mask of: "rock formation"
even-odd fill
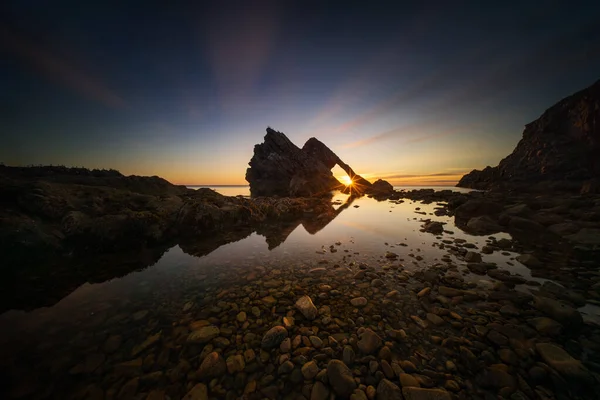
[[[394,192],[392,186],[386,182],[373,187],[371,183],[356,173],[330,149],[316,138],[310,138],[301,149],[292,143],[283,133],[267,127],[267,133],[264,138],[264,142],[255,146],[253,155],[246,173],[246,179],[250,184],[251,196],[287,196],[296,197],[322,195],[327,194],[333,190],[346,188],[332,174],[331,169],[336,165],[343,169],[352,180],[354,191],[361,194],[368,193],[389,193]]]
[[[473,171],[462,178],[457,186],[479,189],[504,188],[522,189],[532,186],[548,189],[583,189],[589,193],[599,186],[595,183],[600,177],[600,80],[593,85],[562,100],[544,112],[541,117],[526,126],[522,138],[512,153],[501,161],[498,166]]]

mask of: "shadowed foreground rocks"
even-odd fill
[[[151,247],[175,241],[181,237],[202,235],[212,232],[260,223],[269,219],[296,218],[305,214],[320,214],[332,212],[328,199],[272,198],[249,199],[241,197],[225,197],[209,189],[194,190],[172,184],[158,177],[124,176],[115,171],[93,171],[55,167],[21,168],[1,166],[0,171],[0,196],[2,204],[0,211],[0,246],[4,259],[14,263],[44,259],[50,255],[126,251]]]

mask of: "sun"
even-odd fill
[[[348,176],[346,175],[341,178],[342,182],[343,183],[347,186],[349,186],[353,184],[353,183],[352,179]]]

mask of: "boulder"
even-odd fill
[[[534,307],[547,315],[551,318],[568,327],[571,329],[575,329],[581,326],[583,322],[583,319],[579,311],[563,302],[540,296],[535,296],[533,303]]]
[[[551,343],[536,343],[536,349],[541,358],[549,365],[566,378],[581,381],[593,382],[594,381],[593,377],[587,369],[583,366],[582,362],[574,358],[563,349]]]
[[[504,229],[495,220],[485,214],[484,216],[474,217],[469,219],[466,225],[466,230],[475,234],[483,235],[496,233],[501,231]]]
[[[371,189],[370,192],[377,194],[386,194],[393,193],[394,189],[392,185],[388,182],[384,180],[380,179],[378,179],[371,185]]]

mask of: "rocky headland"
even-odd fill
[[[250,185],[251,195],[256,196],[285,196],[298,197],[327,195],[333,190],[347,190],[359,195],[366,194],[385,195],[393,192],[393,187],[387,182],[380,180],[373,184],[354,172],[352,168],[338,157],[331,149],[314,137],[309,139],[301,149],[292,143],[284,133],[268,128],[263,143],[256,145],[246,173],[246,179]],[[343,169],[354,183],[348,188],[334,177],[331,170],[336,165]]]
[[[600,191],[600,80],[592,85],[562,100],[547,110],[536,120],[526,125],[523,136],[512,153],[501,161],[498,166],[473,171],[462,178],[457,186],[479,189],[534,191],[566,191],[587,193]]]

